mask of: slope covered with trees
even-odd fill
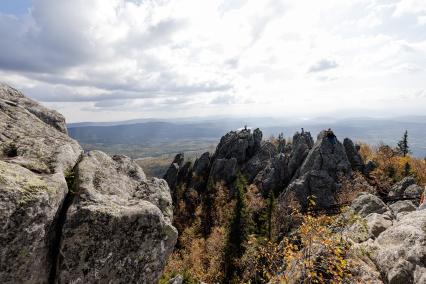
[[[205,153],[193,163],[185,161],[183,155],[177,155],[164,178],[169,182],[175,202],[175,224],[180,234],[177,246],[167,266],[162,279],[164,283],[181,280],[185,283],[197,283],[201,281],[208,283],[327,283],[355,282],[391,283],[400,277],[409,283],[416,283],[426,276],[421,259],[409,260],[414,270],[381,262],[376,256],[382,253],[387,256],[388,249],[378,238],[395,229],[392,224],[406,225],[403,215],[416,210],[425,181],[426,161],[415,158],[385,144],[374,148],[364,144],[356,145],[348,138],[341,144],[331,130],[321,131],[315,143],[308,132],[296,133],[291,141],[286,141],[281,134],[278,139],[263,141],[260,130],[244,129],[226,134],[221,140],[213,154]],[[425,211],[421,210],[415,217],[419,226],[425,225]],[[414,233],[417,242],[425,240],[425,232]],[[406,171],[406,164],[410,164],[410,172]],[[402,256],[398,261],[406,261]]]

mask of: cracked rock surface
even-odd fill
[[[0,85],[0,283],[125,283],[156,283],[173,248],[177,237],[177,231],[172,225],[172,203],[167,182],[159,179],[147,179],[142,169],[128,157],[118,156],[110,157],[104,153],[95,151],[83,155],[82,149],[76,141],[68,137],[64,117],[55,111],[50,110],[25,96],[20,92],[4,84]]]
[[[355,245],[363,251],[368,251],[368,257],[370,262],[368,271],[375,271],[376,276],[378,283],[426,283],[426,210],[419,210],[409,201],[399,201],[388,206],[376,196],[362,192],[352,203],[351,210],[363,218],[358,223],[365,223],[368,234],[363,238],[355,241],[360,243]],[[359,232],[363,230],[359,226],[355,235],[359,235]]]
[[[46,283],[52,266],[50,247],[51,241],[54,237],[54,229],[56,216],[68,191],[64,173],[70,170],[77,161],[82,151],[78,143],[69,137],[65,133],[58,130],[58,123],[65,120],[60,114],[46,109],[14,89],[2,84],[0,88],[0,237],[0,283]],[[50,125],[41,119],[39,114],[42,110],[44,120],[50,117]]]
[[[61,283],[67,283],[74,282],[91,283],[99,281],[109,281],[114,283],[135,282],[155,283],[161,275],[159,268],[164,266],[168,255],[171,253],[177,238],[177,232],[170,222],[172,218],[172,203],[169,189],[165,181],[157,179],[147,180],[140,167],[133,161],[120,159],[116,156],[110,157],[101,151],[93,151],[84,156],[76,168],[75,193],[75,198],[67,213],[66,221],[64,225],[58,274]]]
[[[334,136],[328,136],[326,131],[322,131],[318,136],[317,140],[308,153],[293,179],[282,196],[294,195],[299,201],[303,207],[307,207],[307,197],[313,195],[317,197],[316,202],[318,206],[325,207],[334,203],[334,194],[338,188],[338,180],[339,176],[347,176],[351,171],[351,166],[346,154],[345,149],[341,142]]]

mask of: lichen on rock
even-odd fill
[[[63,116],[55,111],[50,110],[27,98],[20,92],[4,84],[0,84],[0,228],[0,283],[51,283],[79,281],[86,283],[95,283],[99,281],[153,283],[157,281],[176,242],[177,232],[172,225],[172,203],[167,182],[157,179],[147,180],[143,170],[129,158],[124,156],[110,157],[104,153],[95,151],[82,157],[83,151],[79,144],[68,136]]]

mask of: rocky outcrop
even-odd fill
[[[307,156],[310,150],[314,146],[314,142],[310,132],[306,132],[300,133],[297,132],[293,137],[293,141],[292,145],[291,152],[288,164],[288,168],[289,176],[292,177],[295,175]]]
[[[406,197],[409,197],[416,198],[420,197],[422,192],[423,192],[423,188],[420,186],[416,184],[414,184],[409,186],[404,190],[404,194],[402,194]]]
[[[163,178],[167,183],[170,189],[172,197],[173,203],[177,205],[178,193],[178,186],[189,181],[188,179],[192,173],[191,172],[191,163],[189,162],[184,163],[185,158],[183,153],[178,153],[174,158],[166,173]]]
[[[426,283],[426,251],[425,247],[426,241],[426,210],[417,210],[406,215],[380,234],[371,246],[373,259],[380,271],[384,276],[388,283]]]
[[[258,173],[267,166],[270,161],[274,158],[277,153],[277,149],[273,144],[269,142],[264,142],[261,146],[259,150],[245,163],[242,169],[242,173],[245,175],[249,183],[251,183]]]
[[[177,180],[178,182],[181,181],[186,181],[189,183],[191,182],[192,174],[192,162],[190,161],[186,161],[179,169]]]
[[[327,207],[330,205],[335,203],[334,194],[337,189],[337,185],[334,179],[330,176],[324,171],[317,171],[313,170],[305,174],[300,178],[292,182],[286,189],[286,190],[282,196],[294,196],[299,202],[303,209],[306,209],[308,205],[308,199],[310,196],[314,196],[316,206],[321,207]]]
[[[156,283],[176,240],[177,233],[172,224],[172,207],[169,189],[166,181],[155,179],[147,180],[143,170],[129,158],[124,156],[110,157],[103,153],[95,151],[85,155],[78,143],[66,135],[65,120],[59,113],[47,109],[27,98],[20,92],[5,85],[0,85],[0,224],[0,283],[75,283],[120,282],[124,280],[143,283]]]
[[[414,211],[416,210],[416,208],[412,201],[406,200],[401,200],[394,203],[389,206],[393,213],[398,219],[398,215]]]
[[[214,181],[216,182],[223,181],[227,184],[233,184],[231,183],[235,180],[237,173],[237,163],[238,163],[236,158],[231,158],[229,159],[216,159],[213,163],[209,177]]]
[[[32,104],[36,104],[28,99],[27,100],[21,99],[22,94],[13,89],[5,89],[3,86],[0,90],[0,157],[8,162],[20,165],[36,173],[45,174],[51,174],[65,171],[73,167],[82,151],[78,143],[51,125],[46,123],[36,116],[25,107],[19,104],[21,100],[25,102],[29,100]],[[46,111],[46,116],[53,116],[60,115],[52,111]],[[43,109],[41,106],[37,109]],[[16,99],[13,95],[17,95]]]
[[[351,170],[349,162],[344,148],[340,141],[338,141],[334,134],[327,131],[323,131],[319,134],[316,142],[310,151],[308,155],[301,166],[299,176],[302,176],[310,171],[316,170],[321,171],[325,171],[328,175],[332,177],[336,177],[341,174],[348,174]]]
[[[240,131],[232,131],[223,136],[220,141],[216,149],[213,159],[228,159],[235,158],[239,165],[247,161],[261,148],[262,133],[259,129],[255,129],[252,134],[251,129],[244,129]]]
[[[388,206],[376,196],[363,193],[352,202],[351,209],[357,215],[363,217],[359,222],[354,225],[351,229],[357,228],[357,233],[350,235],[354,240],[361,243],[354,246],[357,250],[367,252],[373,263],[369,264],[369,270],[377,270],[378,273],[376,281],[388,283],[426,283],[426,251],[424,246],[426,242],[426,210],[417,210],[411,202],[406,200],[396,202]],[[366,236],[361,238],[353,238],[353,236],[360,236],[362,232],[360,223],[365,222],[368,232]]]
[[[174,159],[163,178],[166,180],[172,192],[176,191],[176,187],[178,182],[178,178],[179,170],[183,163],[184,159],[184,154],[180,153],[176,155]]]
[[[51,242],[54,238],[54,223],[58,211],[68,191],[66,182],[62,174],[42,175],[37,174],[19,165],[0,160],[0,283],[47,283],[52,266],[51,249]]]
[[[377,238],[380,234],[388,228],[392,226],[393,223],[391,214],[384,214],[372,213],[365,218],[367,222],[368,231],[369,235],[373,238]]]
[[[28,98],[23,94],[19,91],[5,84],[0,83],[0,99],[7,101],[9,105],[14,105],[18,107],[22,107],[48,125],[52,126],[61,132],[67,135],[67,130],[66,126],[65,119],[62,115],[55,111],[51,110]]]
[[[410,186],[415,185],[416,183],[415,179],[412,177],[405,177],[405,178],[393,185],[388,194],[388,196],[392,197],[393,196],[400,196],[404,195],[405,190]]]
[[[294,134],[292,143],[285,143],[281,134],[279,140],[284,148],[280,153],[275,145],[268,141],[261,142],[262,132],[257,128],[253,132],[249,129],[243,129],[239,131],[231,131],[222,137],[213,156],[206,153],[195,162],[194,166],[184,178],[180,173],[182,166],[177,163],[178,157],[173,161],[165,177],[173,191],[177,184],[186,184],[190,189],[194,189],[201,195],[209,179],[216,181],[222,181],[231,186],[238,172],[245,176],[249,184],[255,184],[265,198],[272,190],[276,194],[285,191],[282,195],[284,199],[290,196],[296,197],[302,205],[306,206],[308,196],[315,195],[317,199],[317,206],[326,207],[331,204],[335,203],[334,197],[340,186],[339,179],[343,176],[349,178],[353,168],[362,172],[364,165],[360,155],[350,139],[345,139],[345,146],[336,138],[331,130],[321,132],[318,136],[317,143],[314,142],[310,133],[306,131]],[[349,160],[347,152],[351,158]]]
[[[307,207],[307,200],[309,196],[315,196],[317,206],[324,207],[334,203],[334,195],[339,186],[338,181],[338,177],[350,175],[351,167],[344,148],[331,131],[324,131],[319,134],[316,142],[309,151],[301,166],[297,171],[292,181],[287,188],[283,196],[295,196],[303,207]]]
[[[198,191],[202,190],[204,186],[206,186],[209,175],[211,160],[210,153],[208,152],[204,152],[199,158],[195,160],[193,168],[193,171],[191,175],[191,186],[189,187],[193,188]]]
[[[254,179],[254,183],[259,189],[265,197],[271,192],[277,193],[283,191],[289,180],[289,174],[287,165],[289,157],[284,154],[280,153],[275,156],[272,159],[265,168],[258,173]]]
[[[359,153],[359,146],[355,146],[351,139],[347,138],[345,138],[343,142],[343,143],[347,156],[352,168],[352,170],[357,171],[363,172],[365,167],[363,160],[360,154]]]
[[[56,112],[47,110],[36,103],[24,97],[22,93],[5,85],[0,85],[0,227],[0,283],[22,282],[43,283],[47,282],[52,265],[51,246],[55,238],[55,232],[54,228],[58,213],[68,192],[65,176],[74,166],[82,152],[81,146],[58,129],[58,125],[50,121],[46,122],[40,118],[52,117],[56,118],[55,122],[64,121],[63,117]],[[35,110],[44,112],[43,116],[37,115]]]
[[[274,191],[275,194],[283,191],[288,185],[291,179],[299,174],[300,168],[305,160],[314,144],[313,140],[309,132],[304,131],[301,133],[296,133],[293,137],[293,144],[285,144],[285,140],[281,139],[279,142],[284,145],[278,146],[282,148],[276,154],[276,149],[269,146],[267,142],[263,145],[268,145],[268,151],[263,155],[264,159],[257,163],[261,169],[257,171],[257,174],[253,182],[260,190],[264,196],[268,196],[269,192]],[[266,159],[267,155],[265,154],[269,154],[269,159]],[[257,154],[253,157],[256,158]]]
[[[404,200],[395,202],[392,198],[386,198],[388,205],[376,194],[377,190],[371,185],[366,177],[376,166],[372,163],[365,165],[356,147],[350,139],[345,139],[343,145],[330,129],[319,134],[315,144],[309,132],[296,133],[292,143],[282,144],[279,151],[273,143],[257,141],[254,137],[261,137],[245,129],[238,132],[234,131],[226,134],[221,140],[215,152],[211,157],[208,153],[199,158],[188,172],[177,176],[191,177],[191,184],[182,195],[186,210],[182,215],[185,225],[190,218],[186,215],[195,215],[196,210],[193,204],[202,204],[201,200],[215,201],[214,191],[207,192],[206,184],[194,193],[194,177],[202,177],[203,181],[224,182],[231,192],[226,198],[232,199],[232,184],[239,173],[245,176],[250,184],[256,186],[259,191],[250,186],[256,197],[269,197],[271,192],[279,193],[277,212],[285,216],[290,212],[287,205],[301,205],[302,209],[308,209],[308,196],[316,196],[316,205],[321,211],[341,201],[335,195],[345,190],[353,190],[343,197],[351,200],[355,192],[364,191],[353,200],[349,210],[341,215],[342,220],[349,221],[351,225],[342,233],[352,245],[346,256],[356,267],[352,274],[363,283],[424,283],[426,278],[425,219],[426,210],[418,210],[412,201]],[[390,196],[415,196],[420,190],[413,179],[407,178],[392,188]],[[211,213],[207,215],[205,236],[209,235],[208,227],[212,221]],[[277,229],[284,234],[289,232],[289,225]]]
[[[208,173],[210,162],[210,153],[208,152],[204,152],[195,162],[193,168],[194,175],[199,176],[204,176]]]
[[[158,268],[164,266],[168,255],[171,253],[177,238],[177,230],[171,225],[172,213],[172,203],[169,190],[165,181],[156,179],[147,180],[136,163],[127,161],[116,157],[112,158],[101,152],[93,151],[83,157],[82,161],[76,166],[75,198],[67,213],[60,250],[62,255],[58,261],[58,279],[63,283],[72,283],[80,281],[85,283],[102,282],[137,282],[142,280],[146,283],[155,283],[162,274]]]
[[[382,214],[389,211],[389,209],[387,205],[377,196],[372,194],[366,193],[361,193],[357,198],[353,200],[351,206],[351,210],[356,214],[362,217],[365,217],[373,213]]]

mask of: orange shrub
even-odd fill
[[[265,239],[259,239],[252,236],[249,241],[249,247],[242,259],[242,262],[247,268],[244,274],[244,284],[254,280],[259,283],[341,283],[344,281],[351,281],[350,264],[346,259],[346,254],[350,246],[350,242],[346,240],[342,232],[345,227],[351,223],[349,220],[344,220],[336,216],[332,217],[324,215],[316,216],[308,214],[299,216],[301,219],[301,225],[293,232],[292,237],[286,237],[279,243],[270,242]]]
[[[408,174],[415,177],[420,185],[426,185],[426,160],[413,157],[411,155],[403,156],[397,153],[397,151],[389,146],[383,144],[373,147],[363,143],[361,143],[360,153],[364,160],[365,161],[371,160],[376,162],[378,166],[376,170],[372,174],[377,178],[383,179],[388,176],[394,182],[401,180],[406,174],[406,164],[408,163],[410,167],[410,173]]]

